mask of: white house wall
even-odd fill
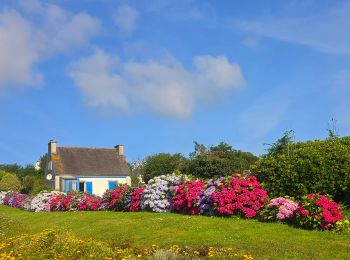
[[[128,175],[127,177],[79,177],[79,182],[92,182],[92,193],[96,195],[102,196],[105,191],[109,188],[109,182],[116,182],[119,184],[127,184],[131,185],[131,179]]]

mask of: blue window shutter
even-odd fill
[[[109,182],[109,190],[113,190],[117,184],[117,182],[115,181],[111,182]]]
[[[86,182],[86,191],[88,194],[92,194],[92,182]]]
[[[64,188],[65,188],[64,190],[67,194],[69,190],[69,185],[68,187],[69,183],[68,180],[65,180],[65,183]]]

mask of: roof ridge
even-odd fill
[[[93,149],[108,150],[116,150],[116,148],[107,148],[93,147],[89,147],[73,146],[57,146],[57,148],[74,148],[89,149]]]

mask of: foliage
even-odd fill
[[[47,155],[45,155],[40,158],[40,169],[36,170],[34,166],[30,164],[24,167],[17,164],[4,164],[0,165],[0,180],[1,178],[1,172],[4,171],[16,175],[21,182],[21,192],[24,193],[34,195],[44,190],[48,190],[49,187],[46,186],[44,179],[44,168],[46,164],[46,160]]]
[[[175,192],[172,196],[171,205],[174,211],[181,213],[187,214],[196,215],[200,213],[197,203],[199,199],[203,189],[206,184],[206,183],[202,182],[198,180],[193,180],[195,181],[188,181],[181,185],[179,185],[175,188]]]
[[[199,214],[207,216],[213,216],[214,214],[214,210],[211,204],[211,199],[212,193],[216,191],[222,186],[224,178],[221,177],[215,180],[211,179],[207,182],[207,183],[199,197],[197,204],[199,210]]]
[[[203,259],[207,258],[222,259],[239,259],[250,260],[254,259],[252,255],[247,254],[237,249],[225,247],[182,247],[175,245],[168,248],[161,248],[154,244],[148,247],[133,247],[129,245],[124,245],[121,247],[115,247],[106,243],[89,239],[79,239],[70,232],[63,230],[47,229],[43,231],[32,235],[28,234],[23,234],[12,238],[8,238],[0,242],[0,253],[1,259],[94,259],[178,259]]]
[[[61,193],[54,197],[50,200],[50,211],[75,211],[79,210],[78,206],[81,201],[85,198],[87,194],[83,193],[79,193],[63,194]]]
[[[169,213],[155,214],[151,212],[110,212],[112,211],[56,212],[38,214],[0,205],[0,241],[25,233],[33,234],[51,227],[70,230],[79,238],[85,240],[91,238],[95,241],[108,243],[124,249],[126,244],[136,248],[150,248],[152,244],[157,244],[162,250],[177,245],[182,248],[189,247],[199,251],[202,247],[207,248],[211,246],[218,247],[236,248],[249,253],[258,259],[348,259],[350,233],[333,234],[327,231],[309,231],[295,228],[277,223],[261,223],[256,221],[236,218],[203,217]]]
[[[212,193],[211,198],[211,202],[214,209],[217,214],[225,216],[231,216],[233,215],[242,216],[246,218],[254,218],[260,209],[264,206],[267,201],[268,196],[266,191],[260,187],[260,183],[257,181],[255,176],[245,179],[239,179],[233,177],[229,178],[228,182],[221,184],[219,190]]]
[[[288,150],[290,147],[294,142],[294,131],[292,130],[288,130],[290,131],[286,131],[283,136],[274,143],[272,144],[265,144],[269,146],[270,147],[266,150],[268,151],[268,155],[275,155],[280,153],[285,150],[289,151]]]
[[[7,172],[14,174],[21,180],[22,180],[26,177],[25,176],[31,175],[35,175],[37,174],[37,170],[35,169],[33,165],[30,164],[24,167],[21,166],[17,164],[0,164],[0,169],[1,169]]]
[[[50,211],[50,205],[52,198],[53,198],[60,194],[63,195],[64,193],[57,191],[48,192],[46,191],[42,191],[32,198],[30,210],[32,211],[39,212],[43,211],[46,212]]]
[[[103,194],[102,203],[104,209],[107,209],[115,211],[122,211],[127,210],[130,206],[130,199],[131,187],[127,185],[118,185],[112,190],[108,190]]]
[[[21,183],[17,176],[13,174],[9,173],[7,173],[7,174],[3,176],[0,182],[0,191],[20,191],[22,187]]]
[[[140,185],[143,180],[144,173],[145,167],[145,161],[143,160],[136,160],[134,161],[128,164],[128,165],[131,175],[131,183],[133,187],[137,187],[140,186]]]
[[[144,170],[144,181],[147,182],[151,179],[157,176],[171,174],[177,170],[179,170],[183,172],[187,172],[188,166],[188,161],[185,157],[178,153],[174,154],[164,153],[161,153],[149,156],[145,159]]]
[[[343,219],[342,210],[340,206],[335,202],[332,201],[328,196],[314,194],[310,194],[304,197],[298,210],[296,216],[296,224],[301,227],[309,229],[331,229],[335,227],[337,221]]]
[[[190,154],[189,171],[194,176],[200,178],[210,178],[222,176],[229,176],[236,172],[242,172],[246,170],[250,169],[251,164],[253,164],[258,158],[251,153],[233,149],[231,146],[223,142],[215,146],[206,147],[202,144],[195,142],[195,151]]]
[[[228,178],[220,178],[206,182],[198,179],[192,180],[187,176],[173,174],[159,176],[151,179],[147,185],[135,188],[125,185],[116,186],[113,190],[108,190],[104,193],[102,198],[97,196],[78,192],[67,194],[59,192],[43,192],[33,197],[15,192],[1,193],[0,202],[11,207],[24,209],[30,211],[95,211],[99,210],[122,211],[129,211],[133,212],[140,211],[165,212],[171,211],[190,215],[223,216],[234,216],[248,218],[258,218],[264,221],[281,221],[304,228],[318,228],[336,230],[337,222],[343,218],[340,206],[323,195],[309,195],[298,203],[286,198],[278,198],[268,201],[268,194],[260,185],[255,176],[246,176],[242,177],[232,176]]]
[[[45,185],[44,180],[42,175],[37,174],[35,175],[29,175],[24,178],[23,183],[23,187],[22,192],[27,194],[34,195],[40,193],[41,191],[50,190],[50,188]]]
[[[10,206],[14,208],[20,208],[28,210],[30,209],[30,203],[31,199],[28,195],[19,193],[17,192],[8,192],[5,196],[3,200],[3,204],[6,205]]]
[[[279,198],[275,198],[271,200],[259,214],[259,219],[262,221],[280,221],[290,223],[294,220],[295,214],[299,208],[299,207],[298,203],[288,198],[280,197]]]
[[[78,210],[83,211],[94,211],[99,210],[102,201],[101,197],[93,195],[88,195],[85,197],[78,203],[77,208]]]
[[[7,174],[9,173],[5,171],[0,169],[0,182],[2,178]]]
[[[4,202],[4,200],[8,192],[2,191],[0,191],[0,204],[3,204]]]
[[[130,212],[136,212],[141,210],[142,194],[143,194],[144,188],[142,187],[137,187],[133,189],[130,195]]]
[[[104,243],[98,242],[91,240],[85,240],[79,239],[66,231],[51,229],[47,229],[37,234],[31,235],[24,234],[16,237],[6,239],[0,243],[0,253],[3,258],[1,259],[76,259],[99,258],[99,259],[115,255],[114,254],[113,250]]]
[[[289,196],[299,199],[310,193],[330,194],[336,201],[343,202],[350,205],[350,139],[346,137],[334,140],[330,139],[295,143],[287,149],[285,148],[277,153],[263,156],[254,166],[252,170],[272,197]]]
[[[166,212],[170,211],[171,207],[170,198],[171,200],[171,192],[176,190],[176,186],[180,185],[189,178],[185,175],[178,175],[172,174],[170,175],[162,175],[149,180],[148,184],[145,189],[142,196],[142,201],[141,206],[142,210],[157,212]]]

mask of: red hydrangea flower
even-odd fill
[[[231,177],[228,183],[222,185],[221,190],[216,191],[212,193],[211,198],[211,203],[215,211],[220,215],[242,215],[247,218],[251,218],[255,217],[258,211],[264,206],[266,202],[268,197],[267,193],[264,189],[260,188],[260,184],[257,180],[255,176],[251,176],[253,177],[242,179]]]

